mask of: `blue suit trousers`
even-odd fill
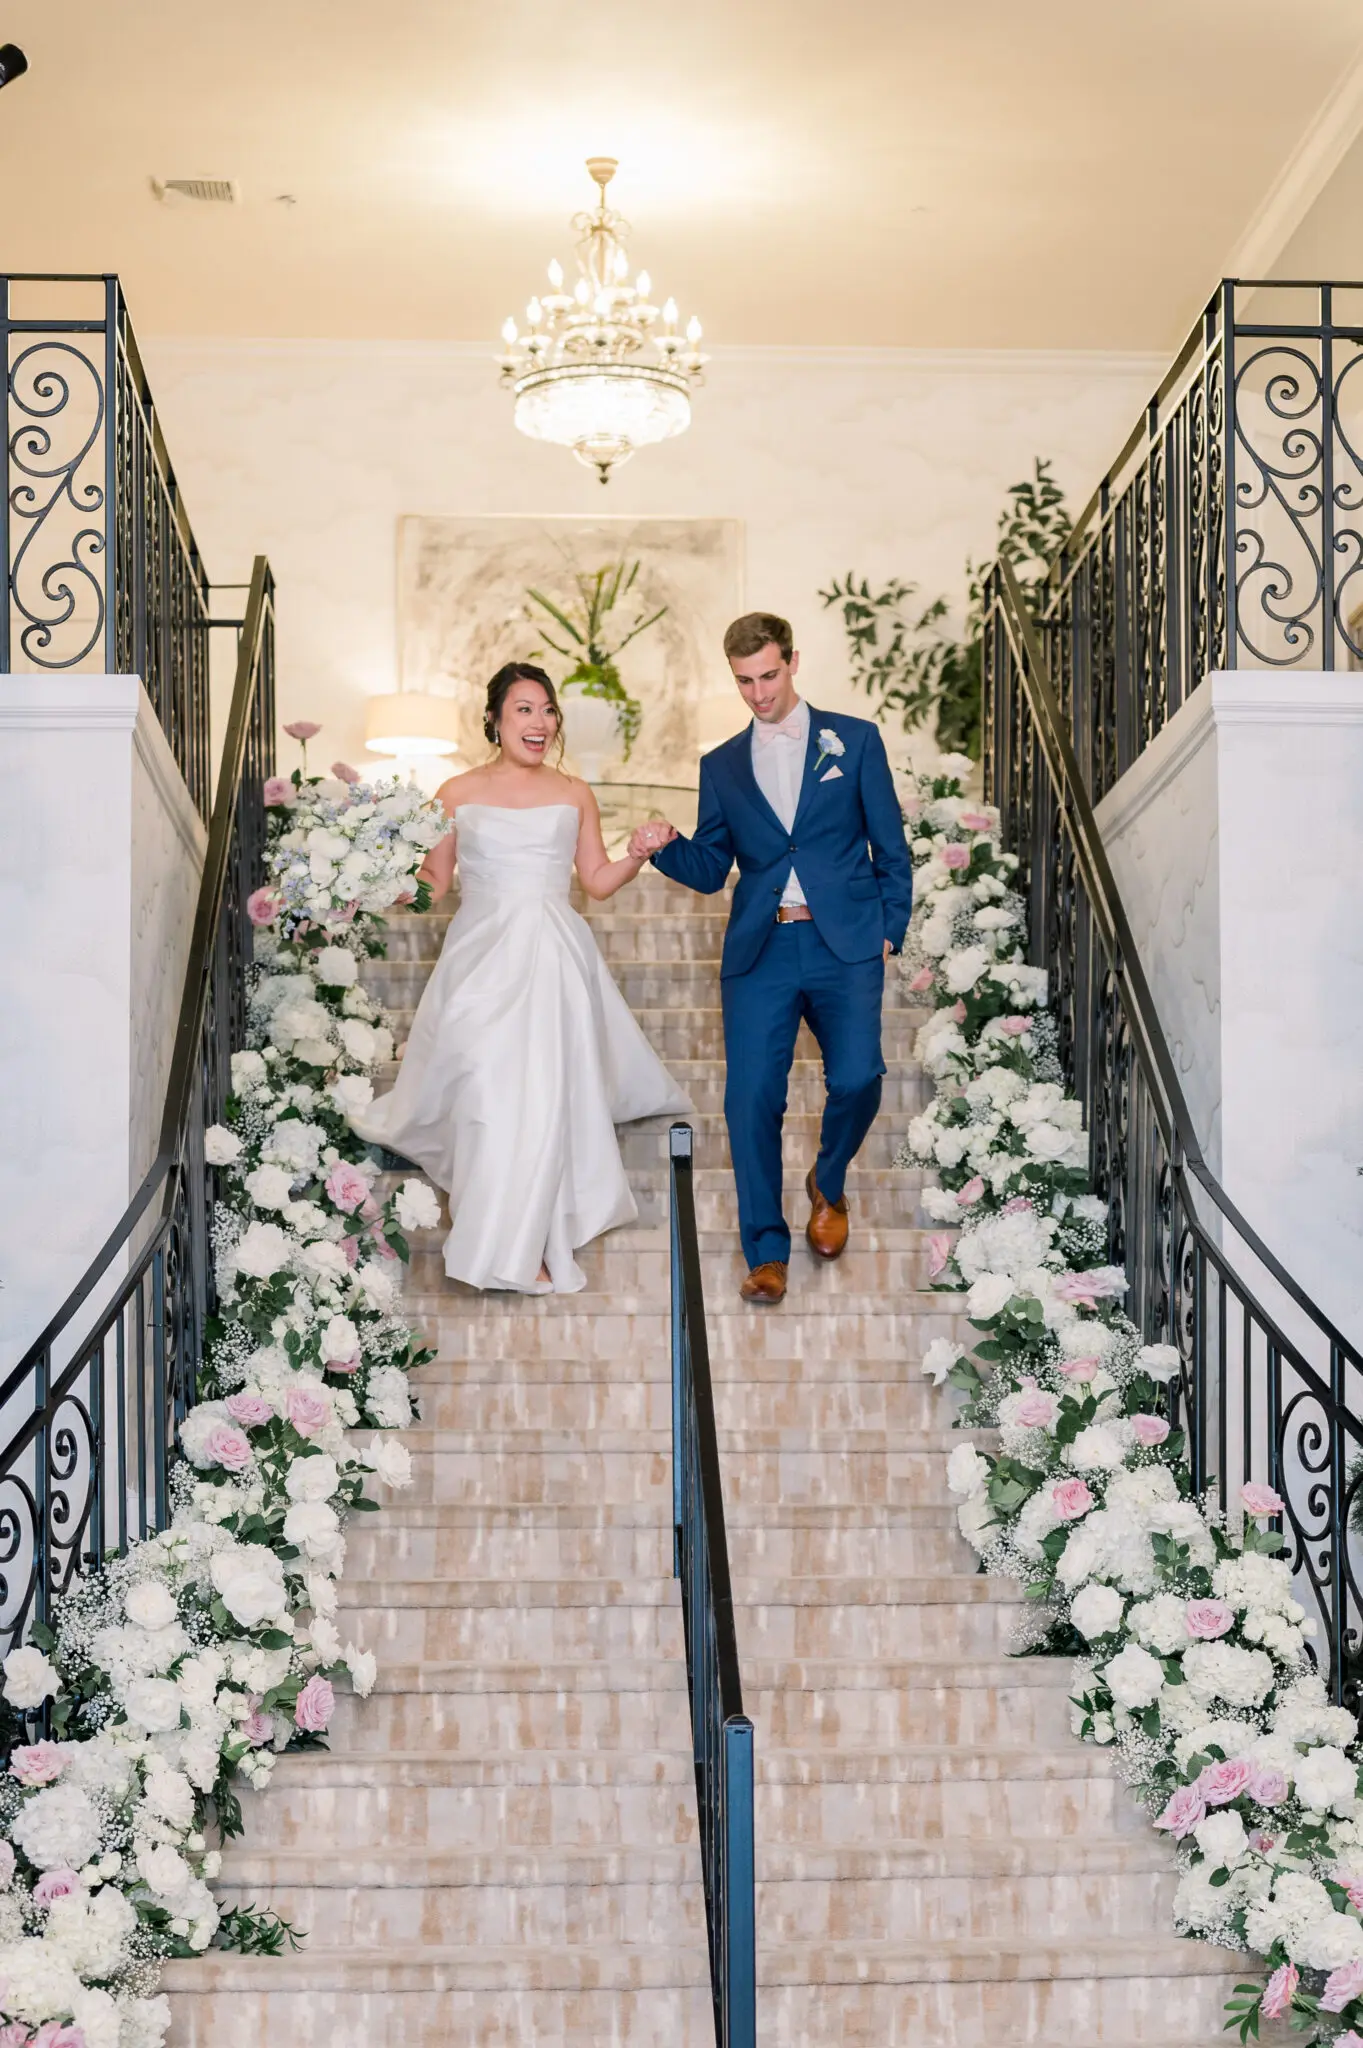
[[[815,1169],[819,1191],[832,1202],[842,1198],[846,1173],[879,1109],[884,1068],[880,1036],[885,964],[880,957],[850,963],[836,958],[811,921],[775,925],[757,960],[746,972],[725,977],[721,984],[727,1069],[725,1109],[737,1186],[742,1247],[749,1266],[788,1259],[792,1237],[783,1212],[782,1130],[799,1023],[807,1021],[822,1055],[827,1096]]]

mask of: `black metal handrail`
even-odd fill
[[[1281,1264],[1221,1186],[1203,1156],[1101,838],[1082,773],[1035,628],[1012,570],[1002,561],[990,574],[985,622],[984,683],[987,706],[986,795],[1000,809],[1004,842],[1019,858],[1018,885],[1028,900],[1032,961],[1047,968],[1059,1055],[1067,1082],[1084,1107],[1095,1190],[1109,1203],[1109,1253],[1128,1272],[1130,1314],[1148,1341],[1175,1344],[1181,1361],[1170,1402],[1186,1424],[1193,1487],[1233,1506],[1239,1483],[1266,1479],[1285,1500],[1286,1553],[1319,1626],[1320,1662],[1336,1698],[1360,1706],[1359,1647],[1363,1605],[1348,1536],[1363,1471],[1363,1358]]]
[[[211,1247],[212,1177],[204,1159],[203,1131],[219,1118],[229,1089],[231,1051],[245,1042],[246,970],[252,951],[246,900],[261,878],[265,830],[263,784],[274,765],[274,585],[265,559],[256,560],[241,633],[235,682],[173,1051],[157,1155],[121,1219],[55,1316],[0,1386],[0,1640],[13,1643],[34,1619],[44,1621],[75,1572],[168,1524],[168,1472],[177,1426],[190,1404],[213,1292]]]
[[[209,705],[209,583],[164,439],[119,280],[111,275],[14,274],[0,277],[0,360],[3,364],[3,438],[7,471],[0,497],[0,560],[6,581],[0,611],[0,672],[93,670],[140,676],[200,815],[207,816],[210,796]]]
[[[673,1434],[674,1569],[681,1586],[717,2048],[756,2048],[756,1986],[753,1726],[743,1709],[694,1201],[692,1127],[680,1121],[669,1132]]]
[[[1224,280],[1054,560],[1040,608],[1041,638],[1087,792],[1096,803],[1210,672],[1227,669],[1337,669],[1363,664],[1363,443],[1355,415],[1363,399],[1363,284]]]

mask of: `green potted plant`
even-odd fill
[[[573,573],[574,597],[560,603],[534,587],[526,595],[568,637],[566,645],[544,633],[547,646],[576,664],[560,686],[563,698],[584,708],[592,699],[612,707],[609,716],[584,717],[581,710],[569,723],[575,755],[590,780],[598,780],[601,767],[616,741],[623,743],[623,760],[628,761],[640,729],[643,706],[624,689],[617,660],[625,648],[664,617],[667,606],[628,622],[612,616],[625,607],[642,565],[622,559],[591,572]]]

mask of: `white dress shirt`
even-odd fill
[[[751,742],[753,770],[759,789],[789,834],[793,827],[804,776],[810,728],[809,706],[799,699],[794,710],[779,725],[764,732],[760,722],[755,721]],[[780,901],[783,906],[807,904],[793,866]]]

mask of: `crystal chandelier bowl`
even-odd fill
[[[550,291],[529,301],[524,330],[511,318],[503,326],[505,353],[499,360],[503,382],[515,392],[514,424],[527,436],[569,448],[606,483],[612,470],[642,447],[686,431],[691,419],[690,393],[699,382],[706,358],[699,352],[700,323],[693,318],[681,332],[675,301],[656,306],[647,272],[631,276],[626,244],[627,224],[606,206],[606,189],[617,167],[613,159],[593,158],[586,165],[600,191],[597,211],[575,217],[579,279],[569,293],[558,261],[549,264]]]

